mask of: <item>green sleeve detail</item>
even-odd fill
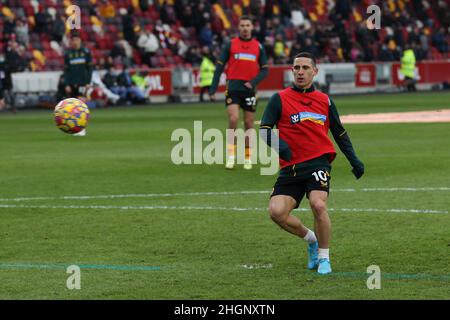
[[[219,58],[216,63],[216,67],[213,78],[211,86],[209,90],[209,94],[213,95],[216,91],[219,83],[220,77],[229,58],[229,54],[231,46],[231,42],[227,42],[223,47]]]
[[[260,50],[259,61],[260,71],[256,77],[250,81],[250,82],[255,90],[259,82],[260,82],[265,78],[267,77],[269,71],[268,70],[267,57],[263,46],[260,43]]]
[[[278,93],[272,95],[268,102],[261,120],[261,126],[268,126],[272,128],[276,125],[278,121],[281,117],[281,109],[282,111],[281,99]]]
[[[356,155],[349,136],[344,128],[341,123],[337,109],[334,103],[330,97],[329,114],[330,126],[330,130],[333,136],[333,137],[340,149],[344,154],[352,166],[360,162],[360,161]]]

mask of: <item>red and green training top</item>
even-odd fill
[[[283,169],[295,170],[303,168],[313,164],[323,163],[329,165],[337,156],[332,142],[328,135],[328,131],[330,130],[336,142],[351,164],[359,161],[354,150],[349,137],[342,125],[336,108],[332,100],[325,94],[312,87],[308,89],[303,89],[293,86],[273,95],[270,99],[261,120],[261,130],[271,130],[275,125],[279,130],[279,149],[281,173],[283,173]],[[272,144],[269,138],[268,145]]]
[[[216,92],[219,82],[221,73],[225,70],[227,77],[227,89],[230,91],[244,91],[246,92],[250,90],[244,85],[248,80],[253,86],[255,92],[257,84],[267,76],[268,70],[267,59],[264,48],[256,39],[244,39],[237,37],[224,45],[219,58],[216,63],[216,68],[212,84],[208,92],[212,94]]]

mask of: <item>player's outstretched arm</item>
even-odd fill
[[[229,58],[230,44],[231,43],[226,43],[222,49],[220,56],[217,60],[216,63],[216,67],[213,78],[212,83],[208,91],[209,95],[212,97],[214,97],[216,91],[219,84],[220,77]]]
[[[252,86],[253,89],[256,89],[256,87],[263,79],[267,77],[269,72],[268,67],[268,63],[266,54],[263,46],[260,43],[260,53],[258,62],[260,67],[260,71],[257,76],[253,79],[249,81]]]
[[[350,139],[346,131],[343,127],[341,122],[339,116],[337,109],[333,101],[330,98],[330,108],[329,113],[330,125],[330,129],[334,138],[340,149],[344,154],[350,163],[352,167],[352,172],[355,176],[358,180],[364,173],[365,167],[361,160],[357,157]]]

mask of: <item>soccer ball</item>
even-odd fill
[[[78,99],[74,98],[69,98],[59,102],[56,106],[54,112],[54,116],[57,127],[64,132],[70,134],[74,134],[79,132],[86,128],[89,121],[90,116],[90,112],[88,106],[82,101]]]

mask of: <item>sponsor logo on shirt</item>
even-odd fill
[[[255,61],[256,61],[256,55],[252,54],[244,53],[237,53],[233,55],[236,60],[238,60]]]
[[[81,57],[73,59],[70,60],[70,64],[74,65],[75,64],[84,64],[86,63],[86,59],[84,57]]]
[[[293,124],[295,124],[299,122],[307,121],[311,121],[319,124],[324,125],[325,122],[327,118],[326,115],[319,114],[310,112],[298,112],[300,113],[290,115],[292,125]]]

